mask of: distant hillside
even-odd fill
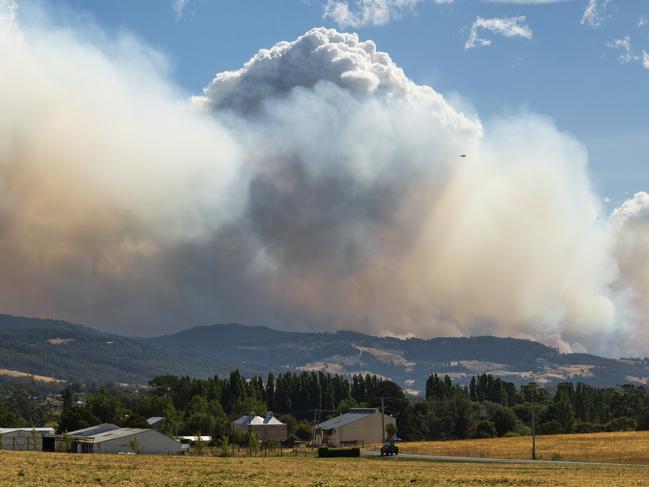
[[[488,372],[520,384],[534,380],[547,384],[565,381],[580,381],[601,386],[615,385],[628,382],[646,384],[649,377],[649,363],[642,361],[609,359],[587,354],[561,354],[554,349],[533,341],[489,336],[461,338],[401,339],[385,337],[377,337],[346,331],[327,333],[282,332],[261,326],[251,327],[234,324],[197,327],[171,335],[146,339],[142,342],[167,350],[179,352],[193,350],[227,362],[254,369],[291,370],[326,370],[333,373],[375,373],[389,378],[414,391],[424,389],[426,378],[433,372],[449,375],[462,384],[475,374]]]
[[[228,373],[229,366],[211,357],[195,353],[180,353],[157,349],[137,340],[104,333],[82,326],[60,321],[17,317],[0,315],[0,375],[17,377],[24,373],[33,374],[60,380],[87,382],[102,382],[145,383],[156,374],[171,373],[203,377],[217,373]]]
[[[103,382],[144,383],[157,374],[189,375],[195,377],[227,374],[236,367],[246,376],[289,370],[323,370],[334,373],[369,373],[388,377],[413,392],[423,391],[427,377],[433,372],[451,375],[458,383],[466,383],[472,375],[488,372],[520,384],[534,379],[542,383],[551,384],[563,381],[581,381],[600,386],[616,385],[627,382],[645,385],[649,379],[649,362],[631,359],[615,360],[587,354],[561,354],[553,349],[533,341],[489,336],[464,338],[402,339],[372,336],[346,331],[331,333],[286,332],[260,326],[251,327],[234,324],[195,327],[170,335],[151,338],[129,338],[105,333],[86,327],[65,322],[0,315],[0,376],[38,375],[40,380],[60,380],[86,382]]]

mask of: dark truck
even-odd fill
[[[389,442],[385,442],[381,448],[380,453],[381,451],[381,456],[388,455],[398,455],[399,451],[399,449],[392,440]]]

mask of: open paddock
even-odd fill
[[[575,465],[502,465],[422,462],[393,459],[368,458],[352,459],[323,459],[299,457],[243,457],[236,458],[169,456],[107,455],[77,455],[49,453],[0,451],[0,486],[20,485],[62,487],[71,485],[134,486],[259,486],[306,487],[434,485],[439,486],[508,486],[515,485],[548,487],[561,486],[574,487],[586,485],[596,487],[646,485],[649,468],[636,466],[608,467]]]
[[[562,460],[641,464],[649,464],[649,430],[639,432],[622,432],[537,436],[536,443],[537,459],[548,460]],[[399,444],[401,453],[447,456],[478,457],[512,459],[531,459],[532,437],[526,437],[508,437],[488,439],[443,441],[405,442]],[[374,445],[372,449],[379,449],[380,445]]]

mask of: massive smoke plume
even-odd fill
[[[639,331],[648,315],[649,263],[648,195],[640,194],[609,216],[603,214],[589,181],[586,152],[575,138],[557,129],[550,120],[527,113],[487,122],[460,112],[430,87],[415,85],[394,62],[371,42],[332,30],[314,29],[297,39],[259,52],[238,71],[221,73],[192,101],[169,81],[163,57],[130,37],[100,42],[73,30],[17,25],[11,14],[0,21],[0,252],[0,308],[1,312],[63,318],[129,334],[154,334],[206,323],[235,321],[301,329],[349,329],[400,335],[494,334],[532,337],[562,346],[616,353],[632,342],[636,351],[645,353],[648,345]]]

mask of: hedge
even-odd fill
[[[318,457],[322,458],[341,457],[360,457],[360,448],[337,448],[319,447],[318,450]]]

